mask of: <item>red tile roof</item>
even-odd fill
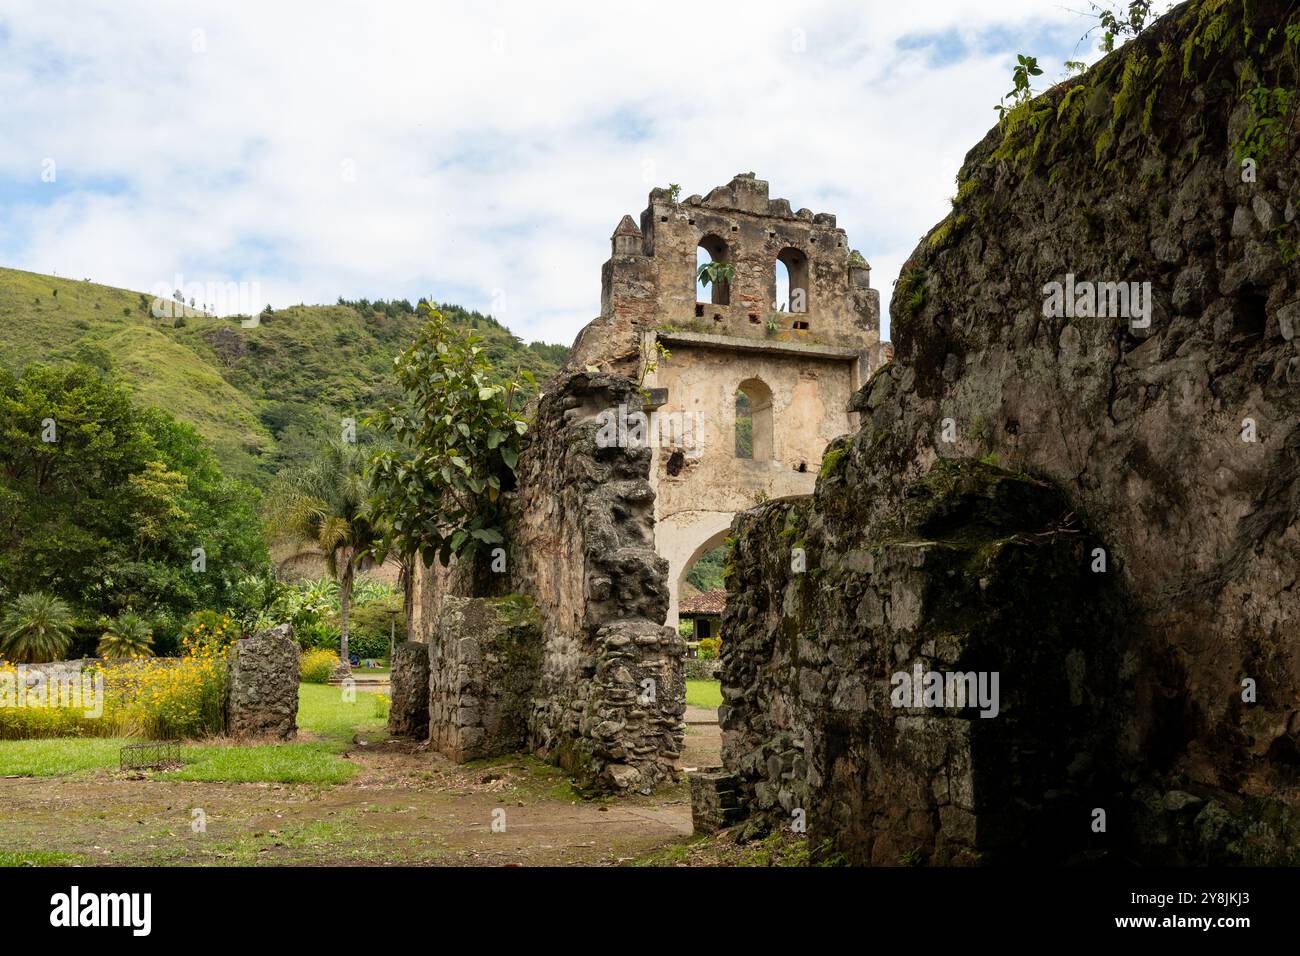
[[[722,614],[726,601],[726,591],[722,589],[717,589],[699,594],[682,602],[679,608],[679,616],[717,616]]]

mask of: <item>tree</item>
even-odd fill
[[[41,663],[62,659],[70,646],[73,623],[71,609],[63,600],[43,592],[34,592],[19,596],[8,609],[0,626],[0,654],[12,661],[20,663]]]
[[[499,511],[502,492],[513,489],[521,442],[528,425],[517,405],[521,383],[512,379],[501,385],[478,336],[456,329],[441,313],[422,301],[419,308],[428,318],[412,345],[397,357],[394,367],[405,396],[378,413],[371,422],[398,443],[398,449],[376,453],[369,469],[375,493],[370,509],[386,530],[380,546],[404,556],[419,555],[427,568],[437,558],[445,567],[453,557],[475,559],[503,542]],[[523,382],[535,389],[535,379],[528,371],[518,373]]]
[[[357,561],[365,554],[378,552],[382,558],[382,536],[371,520],[367,510],[370,486],[365,474],[366,454],[354,443],[331,442],[317,458],[306,466],[286,472],[277,478],[267,495],[267,522],[273,534],[311,543],[324,555],[330,574],[340,582],[340,668],[343,673],[350,671],[348,645],[350,603]]]
[[[129,388],[108,369],[77,363],[54,366],[29,365],[19,380],[0,371],[0,603],[22,592],[44,591],[84,609],[84,618],[112,617],[129,607],[154,619],[157,626],[179,621],[198,607],[224,607],[234,582],[269,563],[257,507],[259,494],[247,484],[226,478],[198,432],[162,411],[135,405]]]
[[[99,641],[97,651],[99,657],[106,659],[122,659],[145,656],[153,656],[153,638],[152,629],[146,619],[132,611],[125,611],[109,624]]]

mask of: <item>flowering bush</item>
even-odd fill
[[[300,659],[300,678],[303,683],[327,683],[330,676],[338,666],[340,659],[337,652],[326,649],[315,649],[303,653]]]
[[[124,736],[164,739],[192,738],[224,731],[224,698],[227,672],[225,648],[201,644],[180,659],[140,658],[109,667],[95,664],[80,673],[66,672],[62,682],[50,682],[28,689],[29,682],[14,664],[0,663],[0,739],[15,739],[72,736]]]
[[[106,715],[112,712],[121,734],[156,739],[188,738],[221,733],[224,728],[224,698],[227,674],[227,648],[214,644],[199,644],[184,657],[169,662],[142,660],[113,670],[108,677]]]
[[[186,654],[193,654],[204,647],[216,650],[223,650],[241,637],[240,628],[229,611],[224,614],[209,610],[192,613],[181,635],[181,645]]]

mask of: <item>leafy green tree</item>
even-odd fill
[[[375,493],[370,508],[386,529],[381,548],[405,556],[418,555],[428,567],[437,559],[447,566],[452,557],[474,559],[503,543],[500,521],[501,494],[515,486],[517,464],[527,421],[517,407],[521,383],[535,390],[533,374],[521,369],[519,381],[501,381],[478,337],[454,326],[438,311],[422,301],[421,310],[428,318],[412,345],[398,356],[394,367],[405,398],[383,409],[372,420],[382,433],[397,441],[398,449],[376,453],[369,469]]]
[[[70,645],[73,622],[72,611],[66,602],[47,593],[35,592],[19,596],[7,610],[0,626],[0,655],[15,663],[40,663],[63,659]]]
[[[273,484],[267,495],[266,516],[273,534],[311,544],[324,555],[330,574],[339,581],[340,634],[340,666],[343,672],[349,671],[348,635],[350,606],[357,562],[365,554],[381,550],[382,536],[368,513],[370,485],[365,474],[366,454],[354,443],[330,442],[317,459],[305,467],[284,473]]]
[[[145,656],[153,656],[153,635],[151,626],[145,618],[132,611],[125,611],[110,623],[100,638],[97,650],[98,656],[105,659],[123,659]]]
[[[250,572],[266,568],[269,560],[258,513],[258,495],[250,486],[226,478],[198,433],[164,412],[134,405],[129,387],[111,373],[81,362],[55,366],[29,365],[20,379],[0,372],[0,602],[24,592],[45,591],[86,610],[85,617],[112,616],[129,607],[176,628],[185,615],[200,607],[225,606],[233,583]]]

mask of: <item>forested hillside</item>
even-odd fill
[[[398,393],[391,372],[392,359],[411,339],[422,321],[410,301],[343,301],[327,306],[298,306],[260,313],[254,328],[235,318],[217,318],[189,309],[184,317],[154,318],[151,295],[92,283],[0,268],[0,364],[16,375],[29,363],[76,359],[104,368],[115,367],[133,385],[138,403],[159,407],[193,426],[210,443],[225,473],[263,487],[285,465],[298,463],[318,450],[322,439],[339,435],[344,419],[355,419],[362,433],[367,415]],[[560,366],[568,349],[560,345],[526,344],[490,316],[444,304],[439,307],[454,323],[483,337],[494,368],[504,375],[527,369],[543,382]]]

